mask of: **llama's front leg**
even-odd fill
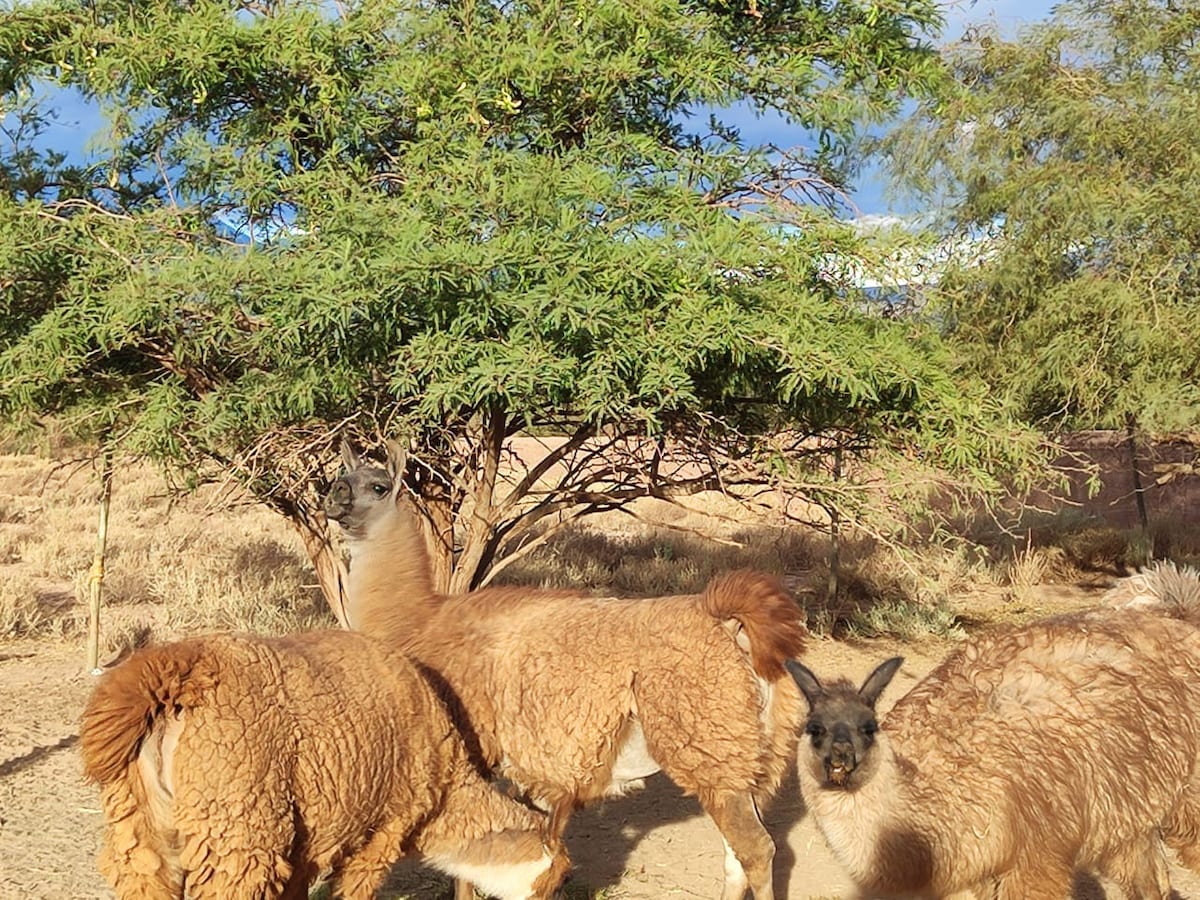
[[[405,837],[413,830],[415,823],[408,817],[393,820],[377,829],[365,845],[341,863],[334,874],[336,894],[344,900],[372,900],[382,886],[393,863],[401,857],[401,847]]]
[[[1101,869],[1102,873],[1120,885],[1127,896],[1148,900],[1166,900],[1171,894],[1168,868],[1162,842],[1156,833],[1151,833],[1129,842],[1107,860]]]
[[[454,900],[475,900],[476,895],[474,887],[470,882],[464,879],[459,878],[454,881]]]
[[[774,900],[772,865],[775,850],[774,843],[762,822],[751,793],[746,792],[728,796],[704,805],[721,832],[725,845],[725,881],[720,900],[743,900],[747,888],[752,889],[755,900]]]
[[[997,900],[1063,900],[1071,895],[1074,879],[1074,873],[1071,868],[1056,860],[1044,860],[1035,865],[1027,865],[1016,868],[1000,877],[996,896]]]

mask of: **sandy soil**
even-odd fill
[[[62,900],[112,897],[93,866],[102,823],[96,791],[81,780],[77,752],[78,714],[95,679],[83,672],[79,646],[48,642],[0,642],[0,898]],[[718,833],[694,802],[659,775],[639,794],[584,810],[573,821],[568,838],[576,867],[574,880],[604,898],[719,897],[722,874],[722,847]],[[779,898],[833,898],[853,896],[850,884],[805,813],[793,775],[766,816],[777,842],[776,887]],[[900,651],[908,659],[894,686],[904,689],[931,668],[949,648],[945,643],[903,646],[893,643],[850,644],[818,640],[810,649],[809,662],[822,673],[844,672],[862,678],[878,660]],[[443,894],[443,883],[401,863],[387,896],[435,897]],[[1172,874],[1181,897],[1200,897],[1200,879],[1177,868]],[[1076,897],[1104,898],[1102,886],[1081,883]]]

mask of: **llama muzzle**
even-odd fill
[[[351,486],[343,479],[339,478],[330,488],[323,502],[323,510],[327,518],[339,523],[353,508],[353,492]]]
[[[848,742],[836,741],[831,747],[830,753],[825,760],[825,768],[826,780],[831,784],[837,787],[845,787],[851,774],[857,767],[856,753],[852,743]]]

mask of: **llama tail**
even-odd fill
[[[204,654],[204,643],[198,639],[136,650],[122,663],[102,676],[84,709],[80,733],[80,750],[86,778],[102,785],[110,784],[120,778],[137,756],[143,743],[162,714],[196,706],[203,688],[202,679],[195,677],[197,664]]]
[[[1200,571],[1190,566],[1179,566],[1169,561],[1157,561],[1136,574],[1122,579],[1101,598],[1101,605],[1118,609],[1141,609],[1161,612],[1172,617],[1184,620],[1200,626]]]
[[[755,571],[741,570],[712,578],[702,596],[703,609],[710,615],[720,620],[735,619],[742,627],[748,640],[751,663],[756,673],[765,679],[773,681],[786,676],[785,661],[796,657],[801,653],[807,631],[802,622],[800,609],[776,578]]]

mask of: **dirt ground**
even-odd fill
[[[0,643],[0,899],[85,900],[112,896],[93,866],[102,823],[96,791],[81,780],[77,750],[79,711],[95,679],[82,669],[82,648],[76,644],[25,641]],[[682,796],[667,780],[657,775],[641,793],[578,813],[568,835],[575,866],[574,884],[587,887],[587,896],[605,898],[719,897],[724,853],[718,833],[693,800]],[[776,889],[779,898],[833,898],[853,896],[850,884],[809,819],[792,775],[765,818],[777,842]],[[890,694],[896,697],[949,651],[945,641],[900,645],[894,642],[848,643],[814,640],[807,659],[820,674],[842,672],[861,678],[882,658],[900,652],[907,660]],[[401,865],[392,882],[399,891],[386,896],[439,897],[443,884]],[[1200,897],[1200,879],[1176,867],[1172,877],[1181,897]],[[1090,592],[1073,591],[1049,608],[1087,604]],[[1103,886],[1081,883],[1077,897],[1104,898]],[[572,888],[572,898],[584,893]]]

